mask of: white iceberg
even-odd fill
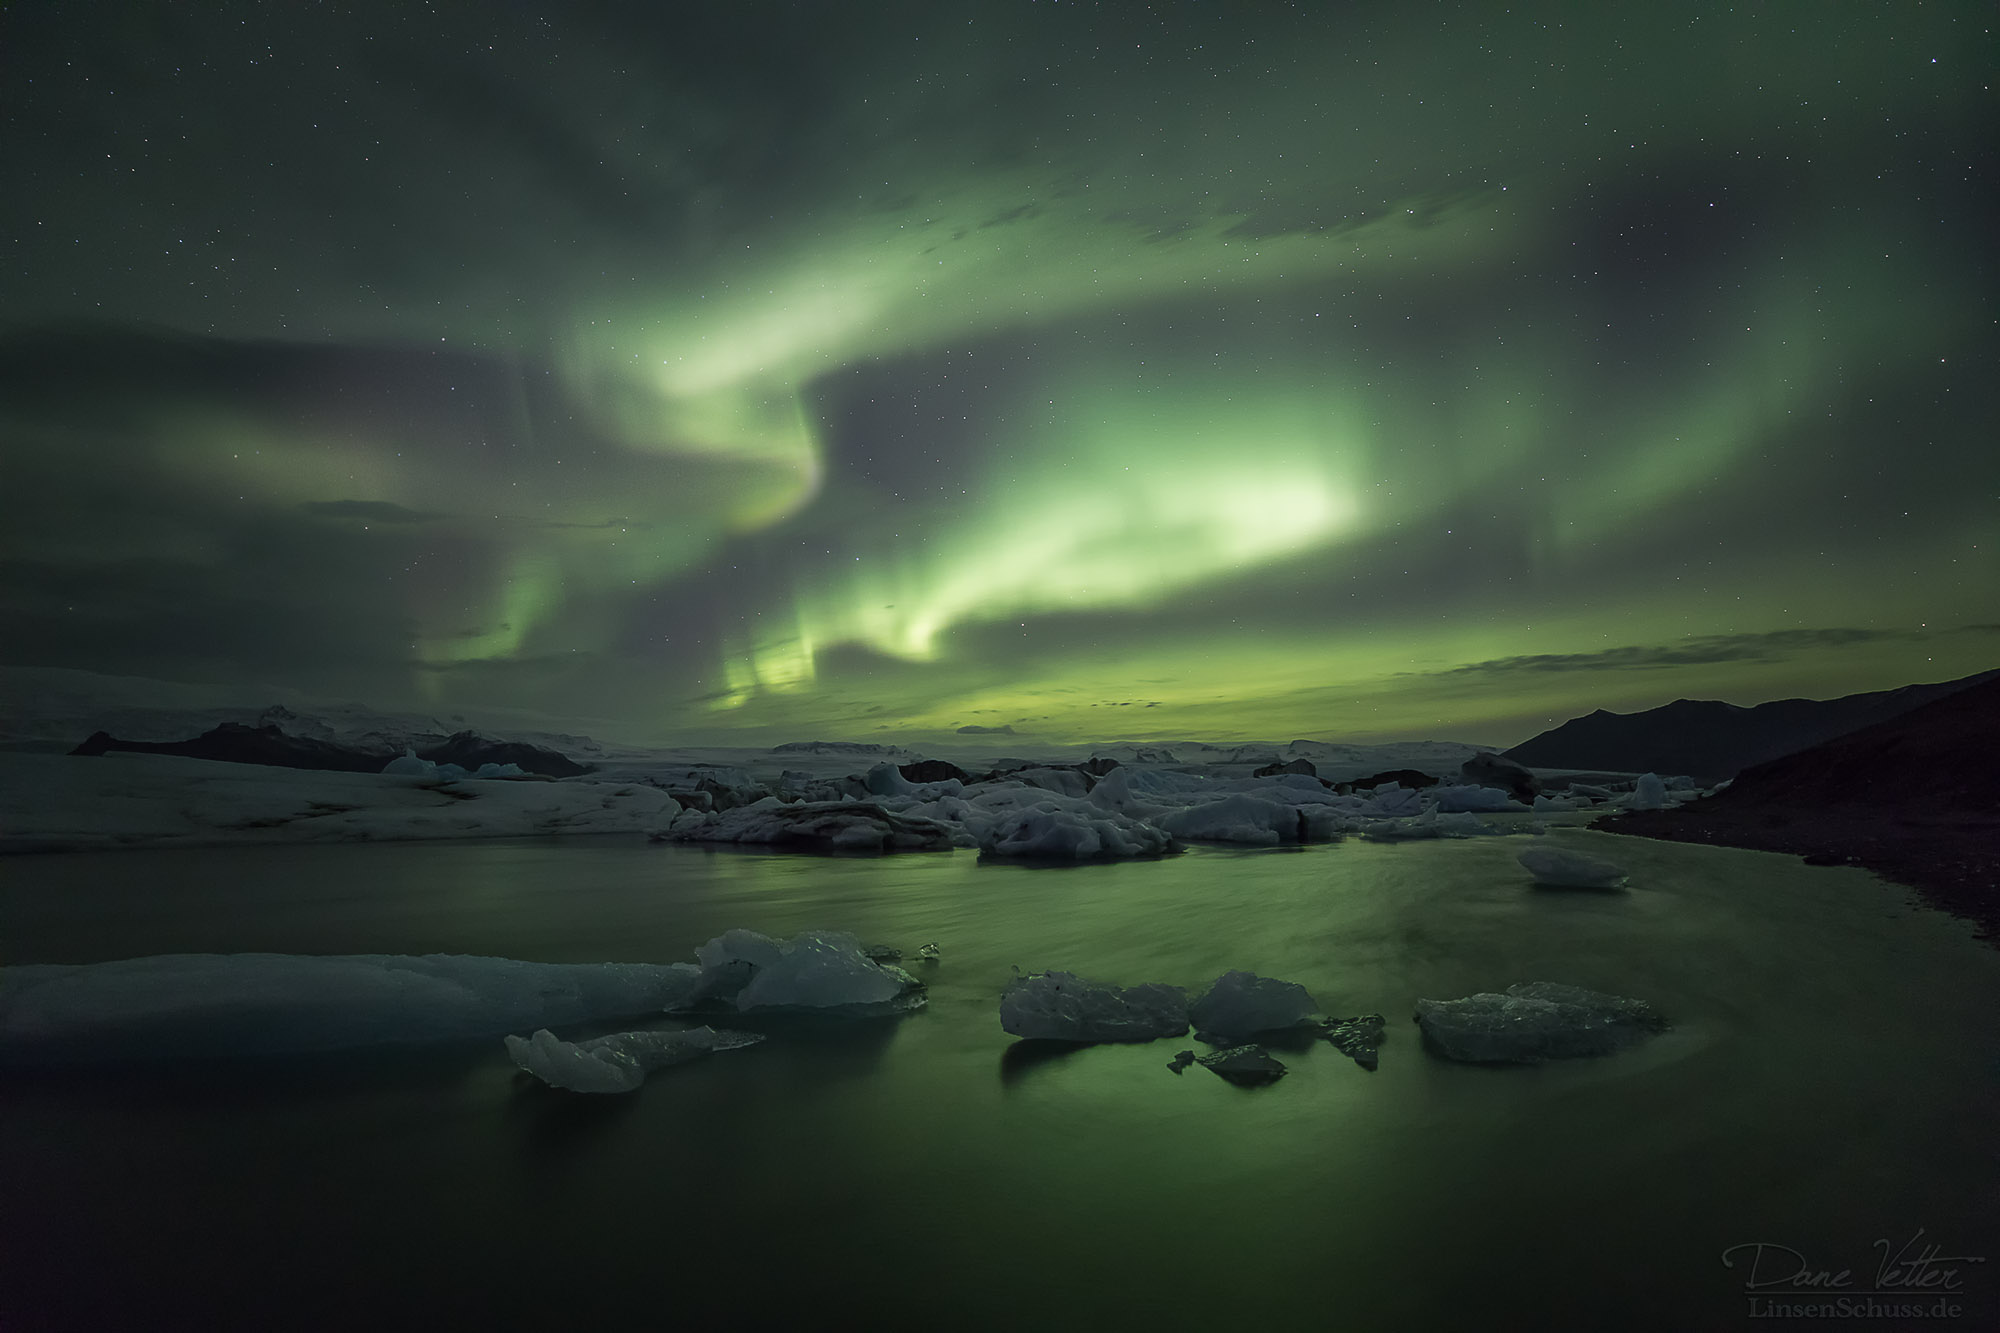
[[[504,1043],[517,1066],[553,1087],[583,1093],[618,1093],[636,1090],[651,1071],[703,1057],[715,1051],[733,1049],[763,1041],[762,1035],[714,1030],[705,1026],[692,1029],[624,1032],[573,1043],[556,1038],[546,1027],[526,1038],[509,1034]]]
[[[1584,1057],[1609,1054],[1666,1029],[1666,1023],[1646,1002],[1554,983],[1539,982],[1511,985],[1505,994],[1481,993],[1451,1001],[1417,1000],[1416,1017],[1429,1047],[1448,1059],[1474,1063],[1537,1063],[1549,1059]]]
[[[1540,884],[1561,887],[1609,889],[1623,885],[1630,876],[1622,867],[1599,858],[1564,848],[1534,845],[1521,851],[1516,859]]]
[[[1144,1041],[1185,1034],[1189,1027],[1187,997],[1178,987],[1157,983],[1123,987],[1086,980],[1071,973],[1056,971],[1018,978],[1008,986],[1001,998],[1000,1017],[1003,1030],[1018,1037],[1083,1043]]]
[[[1295,1028],[1316,1022],[1319,1006],[1307,990],[1297,983],[1262,977],[1250,971],[1232,970],[1222,975],[1188,1008],[1189,1018],[1199,1036],[1230,1041],[1258,1033]]]
[[[688,964],[554,964],[485,957],[369,955],[319,956],[254,953],[155,956],[86,965],[21,965],[0,969],[0,1063],[74,1063],[107,1060],[269,1055],[494,1036],[523,1030],[658,1014],[692,995],[699,970]]]
[[[720,1007],[741,1012],[760,1010],[835,1010],[851,1012],[900,1012],[923,1006],[924,985],[902,969],[874,960],[854,936],[841,932],[806,931],[785,941],[740,928],[713,939],[698,950],[699,978],[676,1008],[684,1012]]]
[[[1170,833],[1161,828],[1108,810],[1094,808],[1080,800],[1041,793],[1042,799],[1026,807],[993,813],[975,808],[967,810],[964,819],[983,856],[1001,859],[1030,859],[1076,861],[1161,857],[1181,850]]]
[[[1626,797],[1624,803],[1626,808],[1634,810],[1658,810],[1666,808],[1673,803],[1668,797],[1665,783],[1655,773],[1645,773],[1638,778],[1633,791]]]

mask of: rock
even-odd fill
[[[1557,847],[1535,846],[1519,852],[1516,859],[1534,878],[1536,883],[1549,886],[1600,889],[1610,889],[1622,886],[1628,878],[1627,872],[1613,863],[1575,851]]]
[[[1289,774],[1297,774],[1317,777],[1317,770],[1311,762],[1304,758],[1297,758],[1285,763],[1272,763],[1256,769],[1251,776],[1259,778]]]
[[[921,961],[930,962],[936,962],[940,955],[939,945],[934,942],[923,944],[918,952],[918,957]]]
[[[1336,791],[1342,794],[1373,789],[1382,786],[1398,786],[1412,790],[1417,790],[1436,785],[1440,780],[1435,776],[1411,768],[1385,771],[1336,785]]]
[[[1167,1066],[1172,1073],[1179,1074],[1196,1061],[1196,1053],[1190,1049],[1178,1051],[1172,1061]]]
[[[1379,1067],[1378,1050],[1386,1035],[1386,1020],[1382,1014],[1369,1014],[1350,1018],[1331,1020],[1324,1034],[1326,1040],[1336,1048],[1367,1070],[1374,1071]]]
[[[1415,1017],[1430,1048],[1447,1059],[1476,1063],[1538,1063],[1544,1060],[1604,1055],[1621,1049],[1667,1028],[1665,1020],[1645,1002],[1554,983],[1538,982],[1511,985],[1505,994],[1483,993],[1448,1001],[1418,999]]]
[[[1260,1086],[1274,1082],[1286,1074],[1287,1068],[1259,1045],[1239,1046],[1199,1058],[1197,1062],[1226,1080],[1239,1086]]]
[[[1206,992],[1189,1006],[1189,1019],[1204,1040],[1230,1041],[1259,1033],[1291,1029],[1313,1023],[1318,1007],[1312,996],[1298,983],[1261,977],[1249,971],[1231,970],[1213,982]]]
[[[419,757],[436,764],[455,764],[471,772],[488,763],[497,765],[516,764],[523,772],[558,778],[573,777],[594,771],[592,766],[577,763],[556,751],[524,743],[495,741],[468,730],[456,733],[440,743],[417,751]]]
[[[1002,1029],[1018,1037],[1085,1043],[1139,1041],[1185,1034],[1189,1026],[1186,997],[1177,987],[1158,983],[1122,987],[1088,980],[1060,971],[1024,976],[1010,983],[1002,995],[1000,1013]]]
[[[927,784],[955,780],[964,783],[972,782],[972,775],[958,766],[948,761],[933,759],[926,759],[899,766],[898,771],[906,782],[914,784]]]
[[[1520,764],[1497,753],[1482,751],[1464,762],[1461,768],[1461,777],[1466,784],[1499,788],[1509,792],[1512,797],[1524,805],[1531,805],[1540,788],[1539,783],[1528,770]]]

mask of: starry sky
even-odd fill
[[[938,3],[65,4],[0,9],[0,662],[258,690],[281,687],[399,707],[554,720],[651,741],[932,738],[1453,738],[1505,745],[1590,708],[1834,694],[1965,675],[2000,661],[1995,13],[1989,4]]]

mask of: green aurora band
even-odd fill
[[[192,306],[157,258],[115,290],[78,279],[60,238],[134,256],[206,216],[251,259],[264,235],[165,169],[132,188],[159,205],[125,235],[95,221],[111,184],[44,164],[40,197],[7,206],[30,271],[1,366],[13,563],[48,593],[14,598],[8,628],[43,664],[261,681],[607,724],[652,740],[928,737],[981,726],[1047,739],[1442,736],[1503,744],[1589,706],[1644,707],[1690,692],[1747,702],[1947,678],[1993,664],[2000,589],[2000,450],[1993,449],[1991,202],[1971,163],[1992,127],[1990,15],[1972,5],[1579,12],[1561,4],[1468,18],[1191,15],[1163,26],[991,5],[874,12],[773,36],[760,9],[699,19],[742,92],[720,94],[662,29],[626,48],[586,21],[563,32],[565,62],[537,65],[535,32],[508,28],[453,78],[372,85],[308,52],[363,49],[337,16],[241,38],[193,26],[154,42],[276,42],[319,98],[352,93],[353,136],[396,99],[409,140],[339,166],[339,207],[283,172],[262,204],[307,236],[298,259],[263,251],[224,301]],[[306,603],[281,651],[148,642],[124,574],[138,564],[177,572],[174,596],[238,607]],[[199,108],[218,128],[208,178],[263,151],[223,93],[154,86],[142,122]],[[457,87],[517,108],[516,139],[440,108]],[[597,166],[551,166],[525,146],[564,136]],[[75,112],[60,88],[21,100],[29,121]],[[96,320],[70,367],[49,329]],[[364,232],[343,256],[313,229],[345,218]],[[461,196],[408,188],[445,160]]]

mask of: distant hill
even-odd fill
[[[1684,774],[1705,781],[1717,781],[1752,767],[1896,717],[1975,685],[2000,678],[2000,669],[1955,680],[1824,700],[1786,699],[1745,708],[1718,701],[1681,700],[1644,712],[1621,714],[1600,710],[1564,723],[1504,752],[1507,757],[1528,767]]]
[[[1797,853],[1815,863],[1860,865],[1919,888],[1933,904],[1976,920],[1990,939],[2000,927],[2000,726],[2000,679],[1988,677],[1892,719],[1742,771],[1727,789],[1674,810],[1620,813],[1597,824],[1607,831],[1664,839]]]

